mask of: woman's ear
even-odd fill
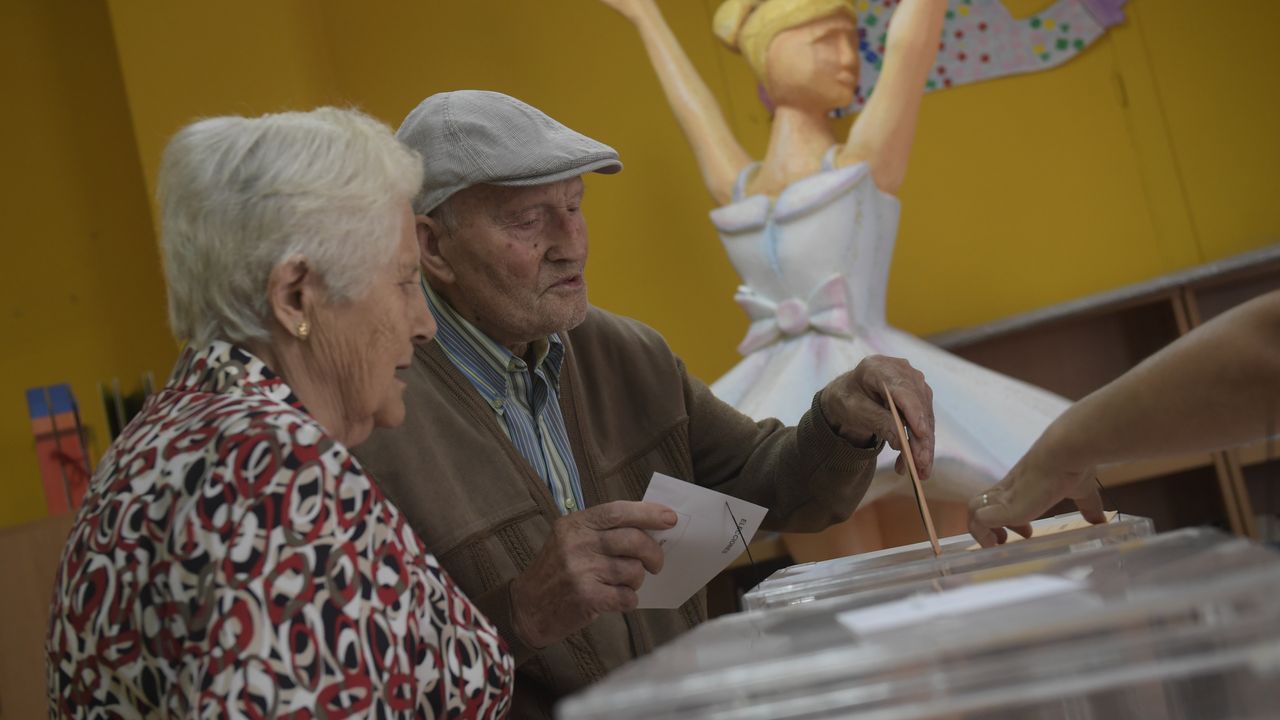
[[[440,220],[426,215],[416,215],[416,231],[422,266],[429,277],[444,283],[453,283],[456,277],[451,264],[446,257],[447,249],[444,247],[452,237]]]
[[[267,297],[271,315],[287,334],[304,339],[309,332],[316,298],[318,277],[305,257],[295,255],[288,258],[273,269],[268,278]]]

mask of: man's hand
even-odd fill
[[[1064,498],[1071,498],[1085,519],[1096,524],[1106,523],[1102,500],[1096,485],[1096,472],[1090,464],[1063,456],[1054,449],[1052,429],[1044,434],[1001,481],[985,492],[971,499],[969,506],[969,529],[974,538],[985,548],[1004,543],[1008,537],[1006,528],[1026,537],[1031,537],[1031,522]]]
[[[933,395],[922,374],[903,359],[869,355],[852,371],[838,377],[823,389],[819,402],[826,419],[837,433],[857,446],[868,446],[873,436],[883,439],[896,450],[902,450],[882,386],[888,386],[908,432],[915,465],[922,479],[926,479],[931,475],[934,451],[934,428]],[[906,473],[905,458],[900,455],[895,468],[901,474]]]
[[[534,648],[548,647],[587,625],[604,613],[629,611],[637,607],[638,593],[647,572],[657,574],[663,566],[663,553],[657,542],[644,531],[669,529],[677,523],[676,513],[664,506],[645,502],[615,501],[561,517],[554,522],[549,540],[531,564],[512,584],[513,619],[516,631],[522,641]]]

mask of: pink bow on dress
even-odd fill
[[[831,335],[853,337],[853,325],[848,309],[848,294],[844,276],[837,274],[830,277],[811,293],[807,301],[793,297],[777,303],[747,286],[740,286],[734,300],[746,311],[752,322],[745,337],[737,349],[744,356],[769,345],[784,337],[798,336],[812,330]]]

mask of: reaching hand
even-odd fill
[[[1064,498],[1072,498],[1085,519],[1098,524],[1106,522],[1101,498],[1096,485],[1096,472],[1092,466],[1082,465],[1077,469],[1072,469],[1075,463],[1053,460],[1052,443],[1046,433],[1001,481],[984,493],[972,499],[969,506],[969,529],[974,538],[985,548],[1006,542],[1008,536],[1006,528],[1026,537],[1031,535],[1030,523]]]
[[[645,502],[615,501],[564,516],[554,522],[549,540],[528,568],[512,582],[513,616],[516,632],[525,643],[535,648],[543,648],[586,626],[604,613],[631,611],[638,603],[637,593],[647,572],[657,574],[663,566],[663,554],[659,545],[645,530],[667,530],[677,523],[675,512],[661,505]]]
[[[931,475],[934,451],[934,428],[933,395],[922,373],[911,367],[906,360],[881,356],[868,356],[852,371],[838,377],[823,389],[820,399],[822,411],[835,431],[847,440],[861,447],[869,444],[873,436],[884,439],[894,449],[902,451],[882,387],[888,386],[908,432],[914,461],[921,478],[926,479]],[[900,455],[896,464],[897,473],[906,473],[905,457]]]

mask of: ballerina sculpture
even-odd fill
[[[934,67],[947,0],[901,0],[894,11],[875,89],[844,139],[836,138],[830,112],[850,105],[859,82],[858,34],[852,0],[726,0],[714,15],[714,32],[751,65],[774,111],[770,137],[763,161],[754,162],[732,134],[728,122],[652,0],[601,0],[635,24],[671,107],[692,148],[708,191],[720,205],[710,217],[743,284],[735,297],[752,321],[739,349],[745,358],[712,386],[713,392],[748,415],[797,422],[819,389],[871,353],[904,357],[924,373],[934,392],[936,431],[935,467],[926,489],[944,530],[964,532],[964,502],[1002,477],[1068,402],[1050,393],[970,363],[886,324],[885,305],[888,275],[900,214],[897,193],[904,179],[927,76]],[[863,510],[883,497],[911,490],[892,469],[893,458],[887,452],[862,508],[847,525],[827,532],[817,548],[788,538],[797,561],[876,548],[881,541],[876,517]]]

